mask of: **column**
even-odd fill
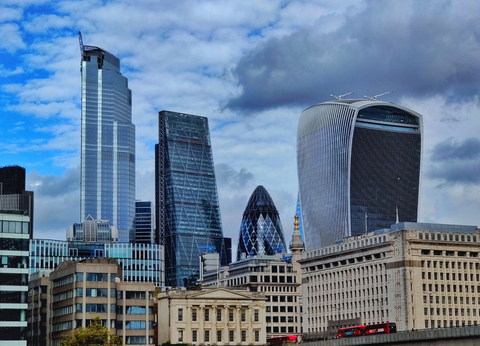
[[[203,344],[205,343],[204,336],[205,338],[204,331],[205,331],[204,324],[205,326],[204,319],[204,309],[205,307],[202,303],[199,307],[199,309],[197,319],[198,319],[200,323],[200,327],[198,332],[197,333],[198,343]]]

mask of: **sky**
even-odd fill
[[[298,189],[296,165],[296,129],[301,112],[308,106],[330,100],[330,96],[354,91],[353,98],[371,96],[394,90],[380,99],[405,106],[422,114],[425,127],[419,221],[480,226],[480,106],[478,96],[480,84],[480,1],[407,0],[399,1],[261,0],[249,1],[227,0],[50,1],[40,0],[1,0],[0,7],[0,166],[19,164],[27,169],[27,189],[35,192],[34,238],[65,239],[65,229],[79,220],[80,106],[80,55],[78,31],[82,32],[84,44],[101,47],[120,58],[122,74],[128,78],[133,97],[133,122],[136,127],[136,199],[154,201],[154,146],[157,142],[158,111],[168,110],[206,116],[209,120],[224,235],[232,238],[236,248],[242,213],[256,185],[263,185],[270,193],[279,211],[288,244],[292,235]]]

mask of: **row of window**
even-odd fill
[[[223,311],[225,309],[217,308],[216,311],[216,321],[220,322],[222,321]],[[228,309],[228,318],[229,322],[234,322],[235,313],[234,309]],[[246,322],[247,309],[241,309],[240,314],[240,318],[241,322]],[[204,321],[210,321],[210,309],[205,307],[204,312]],[[183,308],[178,308],[178,321],[184,321],[184,312]],[[192,308],[192,321],[195,322],[197,321],[197,308]],[[254,322],[259,322],[259,310],[255,308],[254,313]]]
[[[477,242],[477,236],[475,235],[469,236],[471,235],[459,234],[443,234],[435,232],[436,233],[421,233],[421,231],[418,235],[419,239],[432,240],[454,241],[460,241],[465,242],[465,241],[469,242],[474,241],[472,242]]]
[[[288,323],[286,322],[290,323],[297,322],[297,316],[293,317],[295,316],[266,316],[266,322],[269,323]]]
[[[442,285],[436,284],[428,284],[428,291],[431,292],[445,292],[445,288],[446,288],[446,292],[457,292],[457,285],[453,285],[447,284],[448,285],[440,284]],[[463,293],[461,292],[469,293],[469,286],[470,288],[470,293],[475,293],[475,287],[474,285],[468,286],[469,285],[461,286],[463,285],[458,285],[458,292]],[[422,288],[424,292],[427,292],[427,284],[422,284]],[[477,293],[480,293],[480,286],[477,286]]]
[[[278,295],[271,296],[267,295],[266,298],[267,298],[267,302],[297,302],[297,296],[276,296]]]
[[[232,342],[239,341],[235,339],[235,330],[228,330],[228,342]],[[224,336],[224,330],[217,330],[216,342],[224,342],[223,338]],[[204,330],[204,342],[212,342],[210,330]],[[192,342],[196,343],[199,342],[198,334],[198,330],[192,330]],[[247,330],[241,330],[241,334],[240,336],[241,342],[247,342]],[[178,333],[178,341],[183,343],[184,339],[184,330],[179,328]],[[254,338],[255,342],[260,342],[260,331],[255,329],[254,334]]]
[[[445,273],[445,276],[443,272],[441,272],[438,276],[437,272],[433,272],[433,279],[436,280],[445,280],[450,280],[450,273]],[[463,276],[464,281],[479,281],[480,279],[480,274],[476,274],[474,277],[474,274],[470,274],[470,275],[465,273]],[[457,276],[456,273],[451,273],[451,279],[454,280],[458,279],[458,281],[462,281],[462,274],[460,273],[459,272]],[[432,278],[432,273],[430,272],[426,273],[422,271],[422,279],[427,279],[427,277],[430,281]]]
[[[476,299],[475,297],[471,297],[471,301],[469,296],[465,297],[461,296],[461,297],[454,296],[453,299],[453,304],[458,304],[456,303],[464,304],[464,300],[466,304],[470,304],[470,300],[472,304],[476,304]],[[430,305],[431,304],[435,302],[436,304],[440,304],[440,298],[439,296],[435,296],[435,300],[433,299],[434,297],[430,295],[429,299],[427,301],[427,297],[425,294],[423,297],[423,301],[425,304],[429,301]],[[449,297],[442,296],[441,299],[442,304],[446,304],[448,300],[448,304],[452,304],[452,296],[447,296]],[[480,303],[480,297],[477,302]]]
[[[474,267],[474,262],[459,262],[451,261],[453,262],[445,261],[428,261],[422,260],[421,263],[421,267],[424,268],[429,268],[434,267],[432,268],[437,268],[443,269],[444,267],[447,269],[452,268],[450,269],[455,269],[455,263],[457,263],[456,267],[458,268],[456,269],[462,269],[462,267],[465,271],[468,267],[472,271]],[[475,263],[475,270],[479,270],[479,263]]]
[[[266,329],[266,333],[275,333],[273,334],[280,333],[298,333],[298,327],[288,326],[290,327],[280,326],[282,327],[274,326],[273,327],[267,326]]]
[[[462,309],[454,308],[456,309],[449,308],[448,311],[448,316],[453,316],[453,312],[455,316],[459,316],[459,310],[460,312],[460,316],[465,316],[465,312],[466,312],[466,316],[471,316],[471,312],[472,312],[472,316],[477,316],[477,310],[475,309],[469,310],[471,309],[466,309],[460,308]],[[442,309],[438,308],[430,308],[430,312],[429,313],[428,308],[424,308],[424,315],[428,315],[432,316],[436,314],[436,315],[440,316],[441,315],[446,316],[447,314],[447,309],[445,308]],[[480,315],[480,310],[479,312],[479,317]]]

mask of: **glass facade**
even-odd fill
[[[126,282],[149,282],[153,283],[157,286],[164,286],[164,267],[163,246],[152,244],[112,243],[84,242],[34,239],[30,241],[30,264],[29,275],[41,270],[54,270],[61,263],[66,260],[73,260],[77,261],[89,258],[96,258],[103,257],[116,259],[123,269],[123,280]]]
[[[100,242],[118,242],[118,231],[115,227],[110,225],[108,221],[98,220],[94,219],[89,215],[85,221],[81,223],[76,223],[67,230],[67,240],[70,241]]]
[[[218,252],[220,256],[221,265],[227,264],[220,214],[208,121],[207,117],[164,111],[160,111],[159,116],[159,143],[156,147],[156,190],[157,224],[158,239],[160,243],[165,245],[165,263],[166,285],[175,287],[195,285],[199,275],[199,256],[207,249]]]
[[[99,220],[107,220],[119,230],[119,241],[126,242],[133,240],[135,205],[135,128],[131,121],[132,96],[131,91],[128,87],[128,81],[120,72],[120,62],[118,58],[100,48],[92,46],[83,46],[81,65],[81,82],[82,88],[81,103],[82,107],[81,116],[81,220],[85,220],[88,215]]]
[[[276,253],[286,253],[286,244],[283,230],[278,212],[271,197],[266,189],[262,186],[258,186],[254,191],[251,196],[244,211],[239,234],[237,253],[237,261],[249,257],[253,257],[259,255],[272,255]]]
[[[29,242],[29,234],[28,234],[30,219],[19,211],[0,211],[0,319],[0,344],[26,346],[27,309],[28,309],[27,295],[28,291],[28,264],[29,264],[27,243]]]
[[[155,226],[154,207],[151,201],[136,201],[135,206],[136,206],[135,213],[135,243],[144,243],[151,244],[155,243],[155,233],[154,235]]]
[[[310,250],[334,244],[346,236],[356,235],[381,228],[389,228],[396,220],[396,208],[398,208],[400,220],[413,222],[417,220],[420,179],[421,153],[423,128],[421,115],[406,108],[379,101],[353,100],[336,100],[307,108],[302,114],[299,122],[297,138],[297,161],[302,217],[306,248]]]

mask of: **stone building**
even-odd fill
[[[249,257],[224,267],[204,273],[200,282],[202,286],[235,287],[244,288],[251,292],[263,292],[267,298],[265,319],[267,338],[291,334],[301,338],[302,330],[302,323],[301,318],[302,306],[301,301],[302,297],[301,268],[298,262],[301,258],[304,247],[298,225],[298,217],[296,217],[295,228],[290,245],[291,254],[279,254]]]
[[[199,290],[187,290],[183,288],[177,288],[158,293],[158,345],[168,342],[173,343],[186,343],[190,345],[266,345],[265,316],[265,296],[260,293],[252,293],[245,290],[236,290],[221,288],[203,288]]]
[[[323,337],[334,333],[338,328],[360,324],[370,324],[384,322],[396,322],[399,331],[403,330],[470,325],[477,325],[480,320],[480,286],[479,273],[480,230],[474,226],[415,223],[401,223],[392,225],[390,230],[381,230],[347,238],[332,246],[305,252],[300,262],[302,270],[303,292],[303,327],[307,338]]]
[[[61,338],[79,327],[88,327],[96,316],[100,317],[103,326],[109,328],[110,332],[122,337],[124,345],[132,344],[155,345],[154,330],[156,321],[154,311],[154,295],[155,287],[153,283],[129,283],[119,281],[123,276],[121,267],[114,258],[99,258],[97,259],[86,259],[82,261],[65,261],[48,276],[35,275],[29,285],[29,308],[28,317],[29,345],[36,345],[57,346],[60,342]],[[38,309],[45,304],[48,309]],[[46,318],[47,324],[40,323]]]

